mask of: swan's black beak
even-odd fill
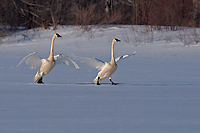
[[[120,42],[120,40],[118,39],[114,39],[117,41],[115,42]]]
[[[57,37],[62,38],[62,36],[60,36],[57,32],[56,36],[57,34]]]

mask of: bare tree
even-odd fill
[[[58,0],[56,1],[50,0],[46,2],[45,1],[27,0],[21,0],[21,2],[26,6],[20,7],[18,7],[18,6],[15,1],[16,0],[13,0],[13,2],[16,8],[24,17],[28,19],[27,22],[28,28],[34,27],[36,26],[32,26],[31,23],[34,23],[38,25],[43,27],[44,29],[48,29],[49,27],[49,25],[53,25],[53,28],[55,31],[57,23],[59,22],[55,17],[54,12],[56,12],[60,9],[58,5],[62,3]],[[51,22],[53,23],[50,23],[50,19],[51,19]],[[50,15],[50,18],[49,17]]]
[[[76,24],[80,25],[113,24],[125,24],[144,25],[148,25],[157,26],[157,28],[164,26],[171,27],[171,30],[176,30],[176,26],[200,26],[200,0],[103,0],[101,1],[95,0],[37,0],[0,0],[0,25],[9,25],[10,27],[25,26],[27,29],[41,26],[47,29],[52,25],[54,30],[59,23],[65,25],[69,24],[73,25]]]
[[[196,24],[196,26],[200,26],[200,1],[198,0],[193,0],[194,8],[194,14],[193,18]]]

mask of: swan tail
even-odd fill
[[[38,81],[42,76],[37,72],[36,75],[31,79],[35,82]]]

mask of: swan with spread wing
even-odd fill
[[[40,58],[36,52],[34,52],[25,57],[21,60],[17,66],[17,67],[23,63],[25,62],[30,68],[31,69],[35,69],[39,67],[40,67],[36,74],[33,78],[32,80],[35,82],[39,83],[43,83],[42,78],[46,75],[54,68],[56,64],[64,63],[65,64],[73,67],[77,69],[79,69],[79,67],[73,60],[66,56],[62,54],[59,54],[54,56],[54,41],[56,37],[61,38],[61,36],[57,33],[55,33],[52,38],[51,46],[50,50],[50,54],[48,58],[46,59],[44,59]]]
[[[96,77],[93,81],[95,84],[100,85],[100,81],[101,81],[106,78],[108,77],[110,81],[113,84],[111,85],[115,85],[118,83],[114,83],[111,78],[111,75],[116,71],[117,67],[117,62],[122,59],[124,59],[132,55],[135,55],[136,52],[135,52],[132,54],[127,55],[123,55],[115,59],[114,54],[114,45],[116,42],[120,42],[120,40],[115,38],[112,40],[111,51],[111,61],[108,63],[100,60],[96,58],[79,57],[75,56],[73,57],[77,58],[75,59],[81,61],[81,62],[86,64],[91,67],[96,69],[99,70],[99,71]]]

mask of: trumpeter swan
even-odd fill
[[[61,36],[57,33],[55,33],[52,38],[51,46],[50,50],[50,54],[48,58],[46,59],[41,59],[36,52],[34,52],[25,57],[21,60],[17,66],[17,67],[23,63],[25,62],[31,69],[35,69],[39,67],[41,68],[37,71],[37,72],[35,76],[34,76],[32,80],[35,82],[38,81],[37,83],[43,83],[42,78],[47,74],[54,68],[56,64],[65,63],[65,64],[73,67],[77,69],[79,69],[79,67],[73,60],[66,56],[62,54],[59,54],[54,56],[54,41],[56,37],[61,38]]]
[[[110,81],[113,84],[111,85],[115,85],[118,83],[114,83],[111,78],[111,75],[115,72],[117,68],[117,64],[116,64],[119,60],[124,59],[132,55],[135,55],[136,52],[135,52],[132,54],[127,55],[123,55],[115,59],[114,54],[114,45],[116,42],[120,42],[120,40],[115,38],[112,40],[111,51],[111,61],[108,63],[100,60],[96,58],[79,57],[75,56],[74,56],[75,58],[83,63],[87,64],[89,66],[98,70],[99,70],[99,71],[96,77],[93,81],[95,84],[100,85],[100,81],[108,77]]]

